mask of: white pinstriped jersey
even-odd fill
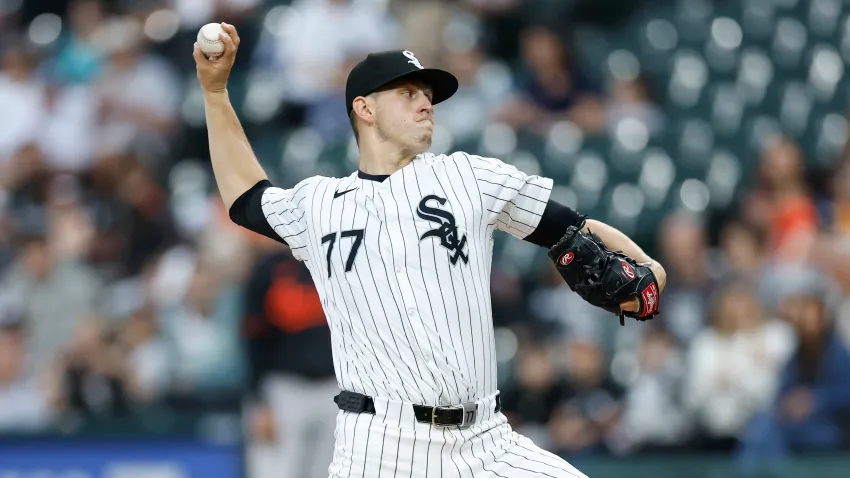
[[[472,401],[496,393],[496,367],[490,293],[490,277],[494,229],[500,229],[522,239],[535,230],[550,196],[553,180],[524,173],[499,160],[459,152],[451,155],[422,154],[382,182],[360,178],[357,171],[345,178],[310,177],[290,189],[268,188],[263,195],[263,211],[270,225],[289,245],[296,258],[305,262],[316,285],[331,331],[337,380],[342,389],[377,397],[430,405],[449,405]]]

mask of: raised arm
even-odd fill
[[[197,75],[204,93],[205,112],[212,166],[218,187],[225,206],[228,210],[237,198],[260,181],[267,179],[267,175],[256,158],[233,107],[232,107],[226,87],[229,74],[231,70],[240,41],[235,27],[226,23],[221,23],[225,33],[220,36],[225,46],[224,52],[218,59],[208,60],[195,43],[193,55],[197,66]]]

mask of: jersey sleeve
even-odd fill
[[[284,189],[273,186],[267,179],[258,183],[235,201],[230,210],[230,216],[234,223],[254,232],[288,245],[292,251],[294,257],[303,261],[306,257],[307,226],[306,221],[307,217],[306,212],[300,207],[303,203],[310,186],[310,180],[303,181],[291,189]]]
[[[276,187],[270,187],[265,190],[262,197],[262,210],[266,220],[275,233],[289,246],[295,258],[302,262],[307,256],[307,243],[308,237],[306,220],[308,214],[298,206],[303,204],[304,193],[309,187],[307,183],[302,183],[291,189],[283,189]]]
[[[481,197],[485,217],[488,223],[495,223],[496,228],[506,232],[520,239],[524,239],[537,228],[550,196],[553,184],[552,179],[535,175],[529,175],[498,159],[468,155],[470,163]]]

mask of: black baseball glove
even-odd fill
[[[571,289],[586,301],[595,306],[602,308],[619,316],[621,325],[624,325],[624,315],[642,321],[649,320],[658,313],[659,293],[658,283],[651,269],[618,251],[609,251],[595,233],[586,234],[574,226],[570,226],[561,240],[549,249],[549,256],[554,262],[559,272]],[[624,312],[619,304],[632,298],[637,298],[640,305],[638,312]]]

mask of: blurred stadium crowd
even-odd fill
[[[333,380],[327,328],[307,271],[276,244],[233,226],[222,207],[209,168],[202,102],[190,50],[199,26],[212,21],[233,23],[243,39],[230,87],[231,97],[262,162],[277,183],[288,187],[309,174],[343,175],[357,168],[342,93],[347,72],[366,52],[405,46],[427,65],[449,68],[463,83],[457,96],[438,108],[434,150],[460,149],[501,158],[528,172],[555,176],[557,198],[626,231],[664,264],[670,277],[658,320],[621,326],[571,293],[540,251],[517,240],[497,242],[492,281],[504,409],[517,429],[563,457],[671,452],[736,452],[744,459],[790,451],[849,449],[850,425],[850,158],[846,152],[848,99],[844,65],[850,60],[850,3],[842,0],[655,1],[435,0],[17,0],[0,4],[0,432],[38,431],[90,417],[118,417],[174,397],[238,394],[248,403],[250,439],[268,443],[287,431],[271,405],[274,376],[294,374],[309,382]]]

